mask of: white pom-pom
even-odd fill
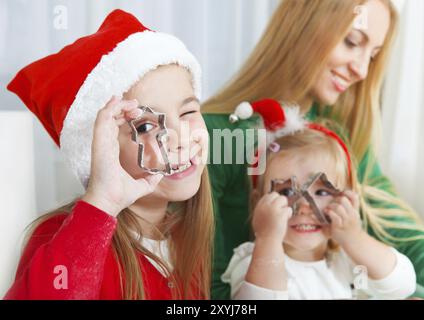
[[[243,120],[249,119],[253,114],[253,109],[250,103],[247,102],[243,102],[239,104],[235,110],[234,114],[239,118]]]

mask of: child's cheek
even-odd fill
[[[202,116],[200,112],[193,114],[193,116],[189,119],[190,125],[197,129],[198,128],[204,128],[206,131],[206,125]]]
[[[204,156],[207,159],[208,146],[209,142],[209,135],[203,118],[200,114],[192,118],[191,118],[189,122],[191,147],[191,156],[195,153],[200,155],[203,160]],[[199,148],[201,148],[201,152],[197,152]]]

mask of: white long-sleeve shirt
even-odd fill
[[[279,291],[263,288],[247,282],[245,278],[252,258],[254,243],[247,242],[234,249],[234,254],[225,273],[221,276],[222,281],[231,285],[231,299],[260,300],[281,300],[288,299],[292,300],[313,299],[356,299],[358,295],[376,299],[405,299],[414,293],[416,288],[416,276],[413,265],[407,257],[392,248],[397,260],[394,270],[385,278],[378,280],[372,280],[361,272],[361,268],[356,269],[354,264],[343,250],[332,253],[330,260],[323,260],[312,262],[306,262],[296,261],[285,255],[285,265],[288,277],[287,291]],[[362,288],[352,290],[353,283],[360,283]]]

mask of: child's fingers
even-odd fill
[[[119,127],[127,123],[126,119],[122,118],[118,119],[116,119],[116,123],[118,127],[119,125]]]
[[[339,203],[344,207],[345,211],[349,214],[354,212],[353,204],[350,201],[347,197],[342,197],[339,199]]]
[[[122,109],[127,108],[135,108],[137,104],[133,101],[120,101],[117,97],[112,97],[112,99],[107,103],[105,107],[99,110],[96,120],[95,125],[95,132],[99,130],[103,130],[104,126],[108,127],[118,125],[122,125],[121,117],[120,116],[122,113]],[[116,124],[116,120],[118,120],[118,124]]]
[[[358,210],[360,205],[359,202],[359,195],[356,193],[350,190],[348,190],[343,193],[351,202],[353,207],[357,210]]]
[[[267,212],[269,207],[270,208],[272,207],[271,203],[272,205],[273,200],[277,198],[278,196],[278,194],[276,193],[269,193],[271,194],[267,194],[262,197],[258,204],[258,207],[266,209],[267,207]]]
[[[161,174],[157,174],[153,175],[150,175],[145,178],[145,179],[152,187],[156,187],[159,182],[161,181],[164,176]]]
[[[139,108],[139,104],[137,100],[135,99],[130,101],[134,101],[134,104],[130,104],[124,107],[122,110],[121,116],[125,118],[128,121],[135,119],[139,117],[143,114],[143,111]]]
[[[351,201],[347,196],[344,196],[339,199],[339,203],[344,207],[347,214],[349,218],[355,217],[353,218],[359,217],[359,211],[354,207],[352,202]]]
[[[121,113],[130,111],[133,109],[137,108],[138,104],[137,100],[121,100],[117,97],[113,96],[109,102],[105,105],[105,107],[100,110],[99,113],[103,116],[107,118],[118,117]]]
[[[270,205],[273,207],[278,207],[280,208],[287,207],[288,203],[287,198],[280,195],[273,199]]]
[[[331,225],[337,228],[342,228],[343,226],[343,221],[339,215],[334,211],[330,209],[328,209],[326,213],[330,217],[331,221]]]
[[[121,100],[116,96],[112,96],[111,98],[106,104],[103,109],[108,109],[112,107],[112,106],[116,104]]]
[[[129,112],[135,109],[139,109],[139,104],[137,99],[134,99],[130,100],[122,100],[129,102],[129,104],[123,107],[122,111],[127,112]]]
[[[116,96],[112,96],[112,97],[100,111],[101,112],[104,114],[109,113],[111,113],[113,109],[116,105],[118,105],[121,100],[117,97]]]
[[[347,211],[353,208],[353,206],[349,199],[346,196],[342,195],[335,198],[332,203],[337,203],[343,206],[345,209]]]
[[[124,114],[133,110],[137,108],[138,104],[139,103],[135,100],[123,100],[118,103],[112,106],[111,108],[111,112],[114,118],[115,117],[116,117],[124,113]]]
[[[280,196],[277,192],[274,192],[267,194],[263,197],[264,203],[270,204],[276,199]]]
[[[138,108],[136,108],[129,111],[125,112],[124,112],[115,117],[114,117],[118,126],[120,126],[132,120],[137,118],[142,115],[142,111]]]
[[[333,202],[328,206],[328,210],[329,209],[336,213],[341,219],[345,220],[348,218],[348,214],[345,209],[343,205],[337,202]]]
[[[163,176],[162,174],[157,174],[155,175],[148,175],[147,177],[139,179],[137,181],[144,192],[143,191],[143,196],[148,194],[154,191],[154,190],[161,180],[162,180]]]
[[[112,118],[111,110],[113,106],[119,103],[119,99],[115,96],[111,96],[113,97],[107,102],[105,106],[98,111],[95,124],[95,129],[100,125],[106,122]]]
[[[126,123],[129,119],[135,118],[142,112],[137,108],[138,104],[137,100],[130,100],[122,101],[114,96],[106,105],[104,108],[99,111],[96,121],[97,126],[105,124],[112,125],[113,123],[119,127]]]
[[[128,121],[135,119],[139,117],[143,114],[142,110],[140,110],[137,106],[136,108],[126,111],[124,111],[123,117]]]
[[[293,209],[290,207],[284,207],[282,210],[282,214],[285,219],[288,220],[292,217],[293,213]]]

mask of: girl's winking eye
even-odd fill
[[[192,100],[184,107],[182,109],[180,117],[184,117],[189,116],[198,112],[200,112],[200,104],[196,101],[198,100]]]
[[[185,112],[180,116],[182,117],[192,114],[196,113],[198,111],[196,110],[193,110]]]

